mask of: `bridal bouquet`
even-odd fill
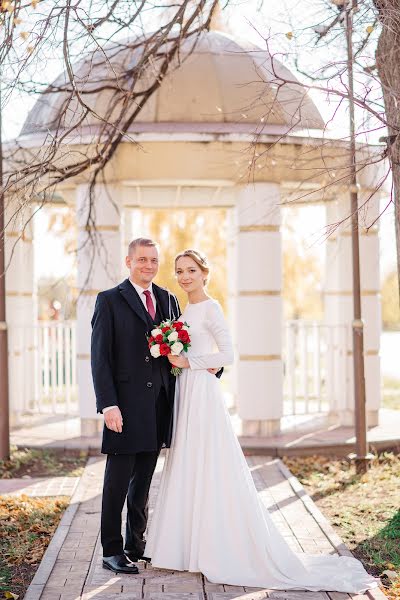
[[[169,320],[165,320],[159,325],[151,331],[151,335],[147,338],[151,355],[156,358],[170,354],[177,356],[183,352],[187,352],[190,345],[190,337],[188,332],[189,326],[186,322]],[[182,374],[182,369],[178,367],[172,367],[171,372],[175,376]]]

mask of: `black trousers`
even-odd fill
[[[101,526],[101,541],[103,548],[103,556],[122,555],[124,549],[135,554],[139,557],[143,555],[145,545],[144,536],[147,524],[148,512],[148,498],[151,481],[156,465],[160,450],[163,444],[169,411],[167,395],[163,387],[158,397],[156,406],[157,412],[157,427],[158,449],[152,452],[141,452],[130,455],[107,455],[102,501]],[[121,531],[122,521],[122,511],[126,499],[127,503],[127,513],[125,547]]]

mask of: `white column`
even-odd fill
[[[328,238],[325,295],[325,319],[327,324],[337,327],[335,338],[336,352],[344,340],[345,358],[336,362],[335,370],[331,375],[331,417],[339,419],[342,424],[354,425],[353,343],[352,338],[353,301],[351,228],[348,220]],[[360,255],[362,316],[364,323],[364,345],[367,421],[369,427],[378,424],[378,414],[380,402],[380,359],[379,354],[381,323],[378,223],[368,230],[369,223],[374,222],[379,213],[379,198],[369,200],[367,210],[360,212]],[[330,226],[348,216],[350,211],[349,199],[344,197],[329,204],[327,210],[327,221]]]
[[[92,218],[88,223],[89,209],[89,186],[84,184],[77,187],[76,194],[78,233],[78,288],[79,296],[77,304],[77,375],[82,435],[91,435],[100,429],[102,421],[96,413],[96,406],[91,373],[90,358],[91,322],[96,297],[99,292],[117,285],[121,280],[121,267],[123,259],[122,245],[121,241],[123,225],[119,186],[96,184],[94,194],[94,200],[91,212]]]
[[[238,279],[237,275],[238,263],[238,243],[237,239],[238,225],[237,219],[238,213],[237,208],[227,208],[227,251],[226,255],[227,273],[227,290],[228,300],[227,304],[230,323],[235,324],[232,328],[232,338],[236,356],[238,356],[237,333],[236,325],[238,316],[237,309],[237,283]],[[230,393],[230,399],[225,400],[229,403],[229,408],[237,408],[238,404],[238,370],[236,366],[226,369],[227,383],[227,387]],[[230,194],[233,192],[229,190]]]
[[[282,262],[280,225],[281,221],[280,208],[280,189],[278,184],[262,182],[248,185],[241,188],[238,195],[238,274],[237,336],[239,352],[238,387],[238,413],[242,421],[242,430],[244,435],[267,435],[279,431],[283,408],[282,322]]]
[[[37,301],[34,277],[33,224],[31,207],[26,207],[8,222],[10,217],[17,209],[11,202],[6,209],[6,219],[5,250],[6,268],[9,263],[6,273],[6,314],[8,329],[8,354],[9,376],[10,414],[11,425],[17,424],[22,413],[34,409],[34,392],[35,388],[33,363],[34,351],[34,326],[37,320]]]

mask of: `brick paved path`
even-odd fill
[[[79,485],[26,595],[24,600],[140,600],[227,600],[235,598],[239,600],[261,600],[268,597],[277,600],[344,600],[350,597],[346,594],[317,592],[273,591],[214,584],[209,582],[200,574],[175,572],[157,569],[139,562],[140,573],[136,576],[116,575],[103,569],[101,563],[101,547],[99,541],[99,529],[102,479],[105,462],[103,458],[91,458],[86,468]],[[339,552],[344,555],[349,552],[296,480],[290,474],[280,461],[263,456],[247,458],[260,496],[271,512],[272,518],[294,549],[315,554]],[[150,508],[154,505],[163,459],[160,458],[152,486]],[[378,591],[373,594],[352,597],[361,600],[384,598],[382,592]]]
[[[75,491],[79,481],[79,477],[69,477],[33,478],[24,478],[0,479],[0,495],[25,495],[33,497],[62,496],[72,496]]]

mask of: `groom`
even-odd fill
[[[172,431],[175,378],[170,372],[171,366],[166,357],[153,358],[149,351],[146,336],[154,327],[166,318],[177,319],[181,313],[177,299],[166,290],[152,283],[158,271],[158,248],[156,243],[147,238],[137,238],[130,243],[126,263],[130,277],[115,288],[99,293],[92,320],[92,339],[91,350],[92,372],[98,412],[104,413],[102,452],[107,455],[103,492],[101,522],[101,540],[103,548],[103,567],[118,573],[139,573],[134,563],[140,559],[149,560],[143,556],[145,544],[144,538],[147,522],[147,506],[150,484],[161,448],[170,446]],[[121,515],[125,499],[127,500],[127,513],[125,545],[121,534]],[[216,369],[208,369],[215,374]]]
[[[101,522],[101,540],[103,548],[103,567],[118,573],[139,573],[134,563],[143,557],[145,544],[144,537],[147,521],[147,503],[150,484],[160,450],[170,445],[172,429],[175,378],[170,372],[171,366],[165,357],[154,359],[149,352],[146,335],[165,318],[177,319],[181,313],[176,297],[152,282],[158,271],[158,245],[150,239],[139,238],[130,242],[126,264],[130,277],[115,288],[99,293],[92,320],[92,338],[91,351],[92,373],[97,404],[97,411],[104,414],[104,428],[101,452],[107,455],[103,492]],[[125,499],[127,500],[127,513],[125,547],[121,533],[121,515]]]

